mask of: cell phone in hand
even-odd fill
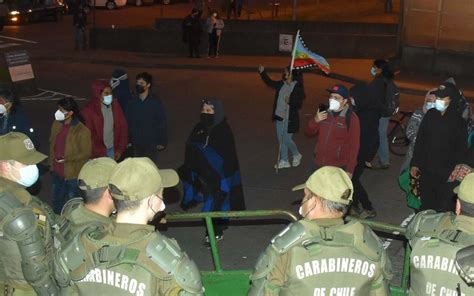
[[[319,110],[319,112],[323,112],[328,110],[328,106],[325,104],[319,104],[318,108]]]

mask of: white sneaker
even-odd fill
[[[300,155],[293,156],[292,166],[294,167],[298,167],[300,165],[302,157],[302,154],[298,154]]]
[[[274,167],[279,169],[290,168],[291,166],[289,162],[287,161],[280,160],[279,163],[274,166]]]

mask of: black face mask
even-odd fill
[[[213,125],[214,121],[214,114],[201,113],[200,120],[201,124],[202,124],[206,127],[211,127]]]
[[[136,90],[138,94],[141,94],[145,92],[145,87],[141,85],[137,84],[136,86]]]

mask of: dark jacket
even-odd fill
[[[78,9],[74,15],[73,18],[73,24],[76,28],[84,30],[87,24],[87,17],[85,13],[82,9]]]
[[[447,180],[456,165],[463,162],[466,155],[467,147],[467,127],[465,122],[456,110],[453,100],[443,116],[437,109],[432,109],[428,111],[421,122],[417,136],[411,166],[419,167],[421,175],[426,172],[436,175]]]
[[[384,77],[382,75],[375,77],[368,85],[368,89],[371,101],[373,102],[375,108],[374,109],[379,113],[381,113],[384,107],[385,101],[385,97],[387,89],[387,84]]]
[[[288,133],[295,133],[299,131],[300,124],[299,115],[299,110],[301,109],[305,95],[302,80],[297,80],[297,83],[294,88],[290,96],[289,103]],[[276,90],[273,104],[272,115],[272,120],[283,120],[275,115],[279,93],[280,90],[283,85],[284,81],[282,80],[276,81],[271,79],[265,71],[259,74],[266,85]]]
[[[202,30],[202,25],[199,18],[197,16],[195,17],[191,16],[193,15],[188,15],[183,21],[182,25],[183,35],[183,42],[190,42],[194,44],[198,43],[199,45],[201,36],[203,29]]]
[[[375,100],[369,93],[368,86],[365,84],[356,84],[350,91],[355,103],[354,110],[359,119],[360,127],[360,144],[358,158],[358,163],[363,163],[371,160],[371,154],[374,146],[377,145],[378,137],[378,128],[380,116],[380,113]]]
[[[220,101],[212,100],[211,102],[214,107],[214,124],[207,128],[201,121],[195,126],[186,143],[185,156],[185,161],[178,171],[183,182],[184,190],[183,205],[189,204],[193,201],[204,202],[203,211],[214,211],[245,210],[245,204],[241,181],[239,165],[233,133],[225,117],[222,106]]]
[[[104,119],[101,108],[102,108],[102,104],[101,91],[109,84],[101,79],[93,83],[92,88],[92,98],[82,110],[81,114],[84,119],[85,123],[91,134],[92,150],[92,158],[95,158],[107,156],[107,149],[104,143]],[[110,107],[112,109],[113,119],[114,147],[115,153],[123,154],[127,146],[128,140],[128,129],[125,117],[118,101],[114,98]]]
[[[138,145],[153,146],[160,145],[167,146],[167,122],[165,110],[161,99],[150,92],[147,98],[142,101],[138,95],[133,98],[129,105],[129,138],[132,145]]]
[[[356,114],[349,108],[335,116],[329,110],[327,119],[317,123],[314,118],[310,119],[306,127],[306,135],[311,136],[318,135],[318,141],[315,148],[315,158],[314,162],[317,167],[327,166],[327,165],[339,167],[352,174],[357,163],[358,154],[359,150],[360,132],[359,120]]]
[[[0,135],[3,135],[13,131],[22,133],[28,136],[34,143],[37,149],[39,145],[37,141],[36,135],[28,116],[20,105],[16,105],[13,110],[11,110],[9,114],[0,118]]]

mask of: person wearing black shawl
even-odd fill
[[[200,121],[193,129],[186,143],[184,164],[178,170],[184,189],[184,194],[181,207],[186,210],[194,204],[203,203],[202,212],[217,211],[246,210],[242,187],[238,160],[232,131],[225,117],[221,102],[217,100],[202,101],[202,105]],[[227,219],[220,219],[215,222],[215,231],[216,239],[220,240],[223,236],[223,231],[226,227]]]
[[[435,107],[427,112],[420,125],[416,140],[414,152],[411,164],[410,174],[414,178],[419,179],[421,202],[421,206],[420,210],[432,209],[439,212],[453,211],[454,207],[454,195],[453,190],[456,185],[454,182],[447,182],[448,179],[455,166],[463,162],[467,151],[467,125],[457,110],[457,106],[461,97],[459,90],[451,83],[445,82],[430,94],[436,95]]]

